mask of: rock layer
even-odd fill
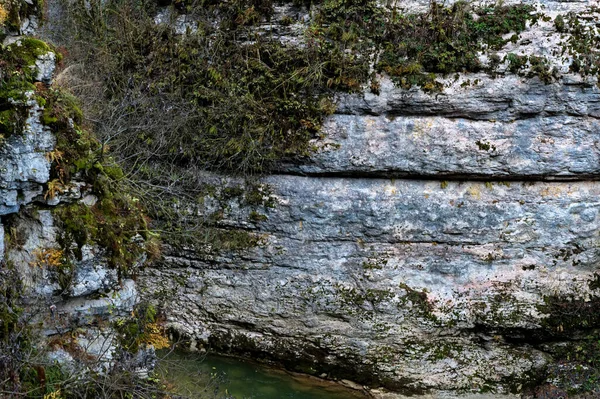
[[[341,99],[337,114],[327,120],[323,128],[324,140],[314,141],[319,150],[304,163],[287,165],[279,170],[289,173],[388,176],[394,177],[425,176],[439,179],[450,178],[513,179],[569,179],[596,178],[599,172],[598,109],[599,92],[597,87],[581,82],[564,82],[547,85],[536,79],[532,81],[512,76],[496,80],[480,75],[465,75],[442,94],[431,95],[415,90],[408,91],[395,88],[389,80],[384,79],[380,95],[367,94],[348,96]],[[463,81],[480,80],[481,87],[461,87]]]
[[[568,55],[553,58],[563,76],[549,84],[501,71],[495,78],[479,73],[444,78],[444,92],[437,94],[399,88],[383,76],[379,94],[365,93],[339,96],[337,113],[325,121],[322,137],[314,141],[316,152],[308,158],[282,165],[275,174],[261,179],[263,201],[253,202],[244,199],[252,189],[241,180],[211,175],[197,177],[211,188],[197,203],[180,203],[180,209],[192,210],[197,220],[209,220],[227,233],[254,237],[260,245],[235,251],[173,242],[166,247],[163,262],[139,277],[143,286],[163,299],[171,327],[195,348],[200,347],[277,361],[297,370],[384,387],[394,391],[456,397],[465,391],[521,392],[526,385],[544,381],[544,367],[554,362],[552,344],[560,345],[598,325],[585,314],[598,311],[599,205],[599,92],[594,82],[568,73]],[[550,54],[559,37],[550,20],[529,28],[517,43],[507,45],[501,53]],[[554,16],[559,12],[583,12],[588,3],[548,2],[535,4]],[[404,4],[408,9],[419,9],[427,3],[415,1]]]
[[[599,186],[594,182],[485,184],[481,182],[451,182],[443,187],[435,181],[274,176],[265,179],[278,203],[273,209],[264,209],[266,221],[248,224],[250,211],[234,201],[225,210],[223,225],[249,228],[262,237],[263,244],[258,248],[227,256],[205,258],[191,250],[177,250],[165,259],[169,268],[149,271],[152,279],[180,281],[173,276],[189,272],[170,307],[170,314],[176,328],[204,344],[265,353],[282,361],[282,352],[301,363],[306,355],[316,363],[326,360],[328,366],[314,364],[315,370],[343,368],[350,364],[363,371],[368,365],[369,380],[395,388],[423,390],[431,388],[464,389],[501,383],[503,379],[523,375],[544,365],[546,356],[529,345],[515,346],[491,339],[499,330],[541,330],[547,315],[541,310],[547,297],[554,296],[585,300],[594,295],[589,287],[600,255],[597,245]],[[238,347],[244,342],[252,348]],[[496,371],[487,372],[492,363]]]

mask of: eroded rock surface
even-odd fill
[[[401,89],[382,76],[379,94],[364,93],[339,96],[337,112],[324,123],[323,136],[314,142],[317,151],[308,158],[281,166],[276,174],[261,179],[263,201],[253,202],[243,198],[252,190],[242,180],[210,175],[198,177],[212,189],[195,203],[180,203],[200,221],[205,220],[233,235],[246,234],[258,240],[258,246],[234,250],[174,242],[166,248],[163,264],[147,270],[139,281],[164,300],[170,325],[195,348],[213,349],[277,361],[297,370],[351,380],[400,392],[427,394],[431,397],[460,397],[459,392],[494,391],[496,395],[522,391],[527,385],[543,382],[545,366],[554,362],[552,344],[561,345],[599,325],[585,315],[597,306],[599,207],[599,93],[594,81],[569,73],[570,57],[550,54],[560,39],[550,19],[531,27],[499,53],[548,54],[562,75],[551,82],[510,74],[504,65],[496,76],[472,74],[445,77],[443,93],[429,94],[417,89]],[[585,11],[589,2],[546,2],[535,4],[554,18],[558,13]],[[420,10],[427,2],[405,2],[406,9]],[[224,194],[228,187],[241,187],[239,197]]]
[[[455,178],[508,179],[578,179],[597,176],[599,170],[598,113],[599,88],[582,82],[545,84],[538,80],[523,79],[513,76],[497,79],[476,75],[466,75],[440,95],[429,95],[417,90],[400,90],[384,78],[380,96],[370,94],[347,96],[341,99],[337,114],[327,120],[322,130],[326,138],[315,142],[318,152],[304,163],[285,166],[281,171],[294,173],[387,176],[393,177],[424,176],[441,179],[447,176]],[[466,80],[480,79],[481,86],[464,88],[460,85]]]
[[[90,194],[91,186],[80,173],[68,181],[56,172],[58,163],[70,161],[63,158],[64,153],[57,146],[57,135],[48,124],[47,104],[40,93],[49,91],[58,58],[53,50],[40,41],[29,37],[8,34],[0,51],[5,52],[23,51],[19,59],[30,64],[21,67],[30,69],[30,75],[21,76],[19,71],[5,69],[1,75],[3,89],[8,93],[2,105],[4,124],[0,138],[0,262],[3,308],[16,315],[22,324],[14,334],[6,312],[0,322],[5,332],[3,339],[6,345],[16,342],[27,342],[27,356],[33,351],[29,345],[35,347],[35,362],[54,368],[54,361],[62,362],[69,371],[83,373],[88,368],[97,371],[109,371],[113,366],[121,344],[113,323],[117,318],[129,318],[135,306],[140,300],[133,280],[118,276],[118,270],[109,265],[105,248],[91,241],[78,248],[65,247],[69,241],[64,222],[56,215],[56,210],[76,204],[89,207],[93,206],[97,198]],[[22,22],[21,34],[32,34],[38,20],[32,16]],[[4,73],[18,75],[22,80],[19,85],[10,86]],[[67,250],[81,252],[79,258],[69,257]],[[4,361],[12,356],[20,356],[15,346],[10,348],[18,354],[8,353]],[[25,373],[26,365],[19,365],[19,372]],[[31,362],[34,357],[28,357],[24,362]],[[18,301],[19,308],[10,308]]]

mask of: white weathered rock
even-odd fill
[[[18,212],[21,204],[29,203],[43,191],[43,184],[49,181],[50,163],[45,155],[55,147],[55,139],[49,128],[45,126],[39,121],[43,110],[33,98],[33,92],[25,93],[29,98],[27,102],[28,114],[22,134],[13,134],[3,140],[0,146],[0,190],[2,201],[0,201],[0,215]]]
[[[68,321],[67,325],[74,326],[84,326],[92,323],[97,316],[109,319],[130,315],[135,304],[138,303],[138,294],[134,280],[124,280],[120,288],[106,294],[102,297],[95,299],[80,297],[68,299],[57,304],[57,314],[65,317]]]
[[[155,24],[166,24],[172,26],[176,34],[181,35],[188,33],[195,33],[198,29],[198,23],[190,17],[186,15],[179,15],[175,14],[171,8],[165,8],[160,10],[154,19]]]
[[[44,54],[39,56],[38,56],[35,63],[35,67],[37,68],[37,73],[35,79],[46,84],[51,84],[52,82],[54,71],[56,67],[56,54],[53,52],[48,52]]]
[[[481,73],[438,78],[444,83],[444,92],[430,95],[417,88],[404,90],[382,76],[380,93],[339,94],[336,114],[324,121],[323,138],[313,141],[318,153],[281,166],[275,174],[259,181],[272,189],[275,207],[250,206],[242,200],[205,197],[201,208],[194,212],[193,205],[180,205],[204,221],[217,214],[217,227],[244,231],[261,238],[258,247],[234,251],[214,250],[215,246],[167,248],[162,266],[146,270],[139,280],[143,286],[164,296],[170,325],[199,349],[205,347],[309,366],[315,373],[352,379],[371,386],[382,385],[401,393],[421,393],[430,398],[468,398],[509,397],[552,361],[552,356],[535,342],[558,333],[546,324],[555,316],[546,305],[554,299],[570,304],[597,303],[600,292],[594,289],[600,258],[597,241],[600,228],[600,162],[600,92],[594,80],[568,74],[569,55],[552,55],[559,38],[551,20],[560,13],[586,11],[589,2],[544,1],[531,3],[552,18],[532,26],[498,53],[547,55],[562,76],[551,84],[510,74],[503,65],[496,79]],[[244,186],[241,180],[201,176],[213,188],[228,184]],[[414,11],[427,9],[429,1],[395,2],[400,7]],[[503,396],[465,393],[491,388]],[[380,391],[379,398],[404,397]]]

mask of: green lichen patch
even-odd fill
[[[345,307],[350,307],[355,308],[361,312],[365,311],[369,313],[376,311],[378,305],[395,297],[395,295],[391,290],[370,288],[363,289],[355,287],[348,287],[338,283],[335,287],[336,293],[340,300],[340,304]]]
[[[375,258],[370,258],[362,263],[362,267],[364,271],[373,270],[382,270],[387,264],[389,259],[383,258],[373,257]]]
[[[387,33],[389,38],[385,45],[379,67],[396,79],[402,86],[407,87],[416,84],[422,86],[425,91],[438,91],[442,88],[429,73],[479,72],[487,68],[478,60],[478,53],[484,50],[497,50],[510,40],[503,39],[504,35],[512,32],[516,35],[525,29],[527,22],[535,22],[536,16],[532,13],[533,8],[527,5],[499,6],[474,9],[467,2],[458,2],[448,9],[433,2],[429,12],[421,15],[399,16]]]
[[[475,143],[481,151],[496,151],[496,146],[486,141],[478,140]]]
[[[190,229],[183,225],[178,228],[170,231],[162,236],[164,242],[178,249],[192,249],[197,256],[209,258],[226,253],[245,251],[264,245],[264,237],[260,234],[249,231],[238,229],[227,229],[209,226],[202,226],[201,230],[195,229]]]
[[[419,291],[409,286],[405,283],[400,283],[399,287],[405,291],[406,293],[401,299],[398,305],[399,308],[406,308],[410,309],[411,313],[417,317],[435,322],[437,321],[437,317],[433,314],[434,304],[428,300],[427,290],[423,289]]]
[[[528,304],[516,298],[510,291],[510,287],[506,286],[498,285],[497,290],[494,294],[487,297],[485,301],[472,303],[472,309],[476,317],[480,322],[490,327],[505,328],[515,327],[528,320],[528,315],[531,309]],[[488,256],[493,256],[489,253]]]

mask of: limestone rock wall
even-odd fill
[[[234,251],[174,243],[166,248],[163,262],[146,271],[139,281],[150,291],[163,295],[170,325],[195,346],[276,361],[294,369],[335,378],[353,379],[372,387],[381,386],[397,392],[457,397],[459,392],[494,391],[497,395],[523,391],[528,384],[544,383],[544,369],[556,362],[555,348],[599,326],[589,314],[597,312],[599,244],[599,91],[596,83],[568,73],[568,58],[554,59],[563,75],[552,84],[503,72],[494,77],[476,74],[447,77],[442,94],[428,94],[416,89],[401,89],[382,76],[380,94],[365,93],[339,96],[337,112],[325,122],[322,139],[315,140],[316,153],[306,159],[281,166],[277,173],[260,180],[262,201],[252,203],[244,197],[251,189],[246,182],[223,176],[198,176],[212,189],[195,203],[180,204],[199,220],[210,220],[223,231],[255,237],[259,245]],[[532,27],[503,51],[524,54],[550,54],[560,36],[549,21]],[[534,3],[553,16],[567,11],[584,12],[593,2],[555,2]],[[408,10],[424,8],[427,2],[402,2]],[[238,198],[225,194],[229,187],[241,192]]]
[[[60,240],[64,233],[54,212],[57,208],[80,202],[91,207],[96,199],[91,193],[91,188],[84,178],[76,178],[52,193],[50,188],[52,163],[56,160],[56,137],[50,128],[42,123],[44,108],[33,90],[17,93],[18,97],[9,99],[16,108],[22,109],[26,116],[21,130],[15,131],[0,140],[0,268],[3,272],[0,281],[3,286],[12,282],[2,280],[13,270],[22,286],[19,307],[24,310],[18,314],[25,330],[31,327],[31,344],[37,344],[39,362],[43,362],[43,355],[49,356],[47,365],[52,365],[54,359],[74,367],[84,359],[86,363],[109,367],[117,349],[117,337],[110,322],[116,318],[130,315],[139,298],[135,285],[131,279],[118,279],[117,270],[108,266],[105,250],[97,245],[84,245],[81,259],[66,267],[66,258]],[[35,83],[49,90],[57,60],[54,51],[38,54],[35,65],[31,65]],[[30,37],[9,35],[1,46],[0,51],[13,51]],[[68,349],[48,347],[47,341],[60,341],[66,334],[73,339]],[[0,320],[3,327],[7,320]]]
[[[450,178],[559,180],[593,178],[598,174],[598,137],[594,134],[598,128],[598,100],[600,92],[596,86],[572,76],[565,77],[565,81],[553,84],[511,76],[493,79],[483,75],[467,75],[450,85],[442,94],[430,95],[417,90],[409,91],[396,88],[392,82],[383,78],[381,95],[365,94],[340,98],[338,113],[328,120],[323,129],[326,139],[314,142],[321,150],[304,163],[288,166],[281,171],[315,175],[329,174],[370,176]],[[475,87],[460,87],[467,80],[481,82]]]

